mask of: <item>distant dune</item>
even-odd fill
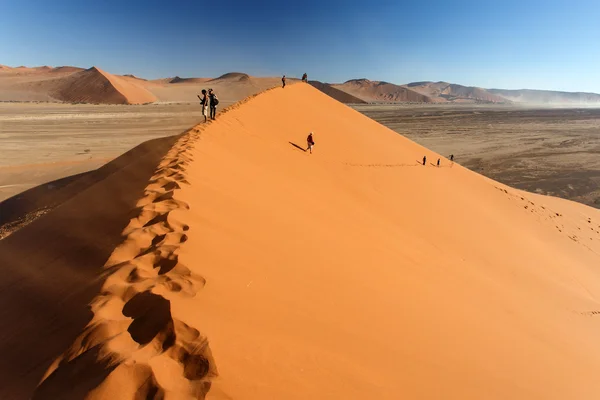
[[[217,78],[210,80],[210,82],[227,81],[231,82],[234,81],[244,82],[250,80],[250,76],[244,73],[234,72],[230,72],[232,73],[227,73],[222,75]]]
[[[230,72],[216,78],[204,77],[176,77],[148,80],[131,74],[113,75],[105,71],[74,75],[87,70],[72,66],[11,67],[0,64],[0,101],[75,101],[111,104],[135,104],[153,102],[193,102],[200,91],[210,86],[221,94],[230,103],[252,94],[280,84],[280,77],[254,77],[242,72]],[[353,79],[342,83],[326,84],[313,82],[335,98],[347,103],[357,101],[385,103],[515,103],[546,106],[600,105],[600,94],[550,91],[487,89],[444,82],[415,82],[402,85],[365,79]],[[289,84],[298,80],[294,77],[288,76]],[[57,80],[71,75],[68,80]],[[336,90],[352,97],[344,96]],[[79,78],[86,81],[76,82]],[[70,87],[64,87],[66,81]]]
[[[176,77],[165,80],[156,80],[146,85],[147,89],[157,97],[158,101],[167,102],[195,102],[202,89],[207,89],[212,88],[218,96],[220,100],[220,108],[261,91],[280,85],[280,78],[260,77],[252,77],[246,74],[236,72],[225,74],[215,79],[207,78],[184,78]]]
[[[338,101],[342,103],[351,104],[355,104],[365,103],[367,102],[357,97],[343,91],[335,88],[329,84],[324,83],[317,81],[309,81],[309,84]]]
[[[52,96],[59,100],[69,102],[105,103],[114,104],[141,104],[154,102],[157,98],[142,87],[118,77],[107,73],[95,67],[90,68],[90,69],[76,73],[62,80],[52,92]]]
[[[139,80],[143,81],[147,81],[146,79],[138,77],[132,74],[126,74],[121,76],[123,77]]]
[[[66,66],[57,67],[13,68],[4,66],[0,70],[0,101],[43,101],[82,102],[104,104],[141,104],[153,102],[195,102],[202,89],[213,88],[224,106],[266,89],[279,85],[280,78],[251,77],[247,74],[235,72],[225,74],[217,78],[186,78],[176,77],[147,80],[131,74],[121,75],[113,75],[96,67],[85,70],[81,68]]]
[[[181,78],[177,76],[168,80],[168,83],[176,84],[177,83],[202,83],[206,82],[210,80],[210,78]]]
[[[470,87],[444,82],[417,82],[408,84],[406,86],[413,90],[431,97],[440,97],[447,101],[456,102],[473,102],[496,103],[507,103],[511,101],[499,96],[491,93],[485,89],[476,87]]]
[[[77,72],[84,71],[84,68],[73,67],[69,66],[61,66],[53,69],[52,72],[57,73],[73,73]]]
[[[600,397],[599,307],[600,211],[568,201],[518,191],[468,170],[390,130],[306,84],[295,84],[257,95],[224,111],[214,123],[199,125],[178,137],[146,143],[80,182],[69,182],[64,195],[50,195],[57,207],[0,242],[0,257],[3,261],[0,296],[7,322],[0,345],[0,397],[46,399],[312,399],[594,399]],[[315,153],[304,151],[307,132],[315,132]]]
[[[436,102],[436,99],[402,86],[395,85],[390,83],[377,81],[372,81],[365,79],[350,80],[342,84],[331,84],[333,88],[340,90],[359,98],[367,102],[416,102],[429,103]]]

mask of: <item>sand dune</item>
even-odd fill
[[[212,88],[218,96],[220,100],[219,109],[232,104],[246,97],[281,84],[280,78],[258,77],[250,77],[246,74],[234,73],[229,73],[215,79],[201,78],[180,78],[176,81],[167,84],[155,81],[156,84],[150,84],[146,86],[148,90],[154,94],[161,102],[185,102],[196,101],[198,95],[202,89]]]
[[[211,80],[209,79],[211,78],[181,78],[177,76],[168,80],[168,83],[174,84],[179,83],[203,83]]]
[[[54,68],[47,67],[25,68],[13,68],[0,74],[0,101],[50,101],[79,102],[113,104],[139,104],[152,102],[157,99],[143,87],[144,81],[135,78],[114,76],[95,67],[85,70],[79,68],[66,66]]]
[[[430,103],[444,100],[436,99],[402,86],[395,85],[390,83],[377,81],[372,81],[365,79],[354,79],[341,84],[335,84],[331,86],[368,102],[419,102]]]
[[[210,82],[219,82],[223,81],[236,82],[243,82],[248,81],[250,80],[250,76],[244,73],[234,72],[230,72],[232,73],[228,73],[224,74],[217,78],[210,80]]]
[[[197,95],[204,89],[213,88],[219,97],[221,108],[256,93],[280,84],[280,78],[268,78],[254,77],[241,73],[228,73],[216,78],[182,78],[178,77],[148,80],[132,75],[113,75],[95,67],[85,70],[74,67],[63,66],[55,68],[45,67],[28,68],[24,67],[0,69],[0,101],[38,101],[81,102],[103,104],[141,104],[153,102],[174,103],[191,103],[197,101]]]
[[[485,89],[476,87],[470,87],[444,82],[417,82],[406,85],[406,86],[413,90],[431,97],[439,97],[451,102],[474,102],[497,103],[509,103],[510,101],[503,97],[491,93]]]
[[[141,86],[137,85],[130,80],[126,80],[107,73],[95,67],[73,74],[61,81],[59,85],[52,91],[52,96],[59,100],[69,102],[105,103],[116,104],[141,104],[153,102],[157,99],[153,95]]]
[[[350,104],[356,104],[367,103],[361,99],[343,91],[335,88],[329,84],[324,83],[317,81],[309,81],[309,84],[338,101],[343,103]]]
[[[600,396],[596,372],[600,367],[599,326],[600,306],[600,211],[576,203],[520,192],[443,160],[441,169],[432,166],[438,156],[325,95],[309,85],[298,84],[265,92],[229,109],[216,122],[194,128],[177,140],[139,193],[140,179],[129,192],[122,175],[110,175],[68,202],[0,242],[0,255],[8,261],[1,291],[3,305],[14,295],[29,302],[12,301],[12,314],[2,320],[17,322],[4,330],[2,372],[4,396],[24,398],[52,354],[82,322],[66,306],[80,306],[95,288],[98,295],[91,301],[93,317],[51,365],[34,395],[38,399],[61,398],[66,393],[89,399],[128,398],[211,399],[401,398],[492,399],[588,399]],[[130,199],[118,207],[107,205],[104,217],[123,224],[123,242],[114,249],[103,268],[89,264],[85,243],[106,249],[115,239],[93,242],[104,226],[98,221],[86,228],[89,217],[97,216],[99,198],[90,206],[88,198],[99,193]],[[56,303],[61,303],[60,326],[51,329],[53,341],[40,338]],[[315,131],[316,147],[312,156],[302,149],[307,132]],[[34,329],[26,330],[21,316],[40,313]],[[29,243],[43,234],[53,240],[32,252]],[[57,295],[69,294],[81,284],[83,294],[57,302]],[[77,231],[85,237],[77,249],[67,242]],[[138,196],[125,225],[123,207],[131,203],[132,195]],[[79,259],[88,260],[77,281],[66,273],[81,269]],[[88,284],[94,276],[107,277],[100,288]],[[144,168],[131,164],[128,172],[148,170],[148,157]],[[422,155],[429,157],[427,166],[419,165]]]
[[[208,85],[224,95],[226,105],[245,97],[280,84],[280,77],[255,77],[239,72],[226,73],[216,78],[200,77],[182,78],[178,76],[167,78],[148,80],[130,74],[122,75],[112,75],[94,67],[88,70],[76,67],[64,66],[53,68],[48,66],[34,67],[12,67],[0,65],[0,101],[49,101],[88,102],[108,104],[137,104],[157,101],[171,103],[194,102],[198,93]],[[487,89],[442,82],[415,82],[403,85],[365,79],[354,79],[340,84],[320,84],[319,89],[324,89],[335,98],[347,103],[356,103],[356,101],[336,91],[341,91],[364,102],[457,103],[520,103],[536,105],[592,105],[600,102],[600,95],[592,93],[576,93],[552,91]],[[288,82],[293,82],[296,78],[288,77]]]
[[[0,399],[23,399],[30,398],[44,373],[58,354],[64,351],[90,320],[89,301],[99,293],[106,273],[99,266],[104,264],[113,250],[122,240],[121,234],[157,165],[175,141],[175,136],[147,142],[133,149],[100,169],[71,182],[58,192],[36,192],[29,200],[36,202],[40,200],[55,208],[30,224],[0,241],[0,258],[2,262],[2,274],[0,278],[0,303],[2,307],[2,325],[0,347]],[[82,398],[80,390],[88,391],[103,371],[94,370],[92,375],[78,380],[74,379],[60,389],[60,395],[53,396],[48,383],[44,386],[50,395],[36,394],[36,398],[57,399]],[[3,206],[2,213],[10,212],[20,205],[11,204],[8,209]]]
[[[55,73],[59,73],[63,72],[68,73],[72,73],[84,71],[86,69],[82,68],[69,66],[61,66],[59,67],[53,68],[51,72]]]

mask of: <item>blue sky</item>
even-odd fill
[[[492,88],[528,88],[600,92],[600,0],[482,0],[358,1],[350,0],[246,1],[230,0],[162,1],[0,0],[0,64],[15,66],[59,65],[96,66],[116,74],[130,73],[147,78],[175,76],[217,76],[225,72],[238,71],[260,76],[277,75],[299,76],[306,71],[310,78],[330,82],[340,82],[354,78],[389,81],[397,84],[426,80],[443,81]]]

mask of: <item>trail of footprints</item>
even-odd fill
[[[545,219],[555,221],[555,227],[559,233],[564,233],[570,239],[582,245],[592,251],[590,247],[585,244],[586,239],[588,241],[600,240],[600,225],[589,217],[586,218],[587,226],[576,224],[571,221],[566,221],[562,220],[563,215],[553,211],[544,206],[537,205],[522,195],[511,193],[507,190],[503,188],[495,186],[496,189],[509,195],[509,199],[522,202],[524,210]],[[568,231],[574,231],[569,234]]]
[[[194,149],[194,142],[199,139],[201,130],[196,127],[184,134],[167,154],[151,179],[130,223],[123,233],[126,238],[114,251],[105,266],[106,279],[102,293],[93,300],[91,306],[94,316],[92,320],[69,348],[51,365],[33,395],[34,399],[59,399],[63,388],[75,383],[92,382],[94,386],[84,388],[97,398],[113,398],[116,392],[120,398],[156,400],[175,395],[175,397],[204,399],[217,372],[207,339],[196,329],[172,316],[170,299],[177,297],[194,296],[206,283],[203,277],[197,275],[179,261],[178,252],[180,246],[187,240],[189,227],[172,216],[171,211],[189,209],[188,204],[176,198],[176,191],[189,183],[186,178],[186,168],[193,159],[190,151]],[[238,108],[260,94],[255,94],[220,111],[220,116]]]
[[[171,217],[172,210],[190,209],[188,205],[176,198],[176,191],[188,183],[185,174],[186,168],[193,159],[189,152],[193,144],[199,137],[199,130],[195,129],[181,137],[162,161],[146,189],[144,197],[138,204],[139,215],[131,220],[125,231],[126,241],[114,251],[106,265],[108,276],[102,292],[92,303],[94,318],[69,349],[51,367],[38,388],[42,390],[66,370],[83,370],[93,368],[85,354],[93,350],[99,352],[98,360],[92,361],[95,366],[101,361],[109,364],[114,376],[121,369],[121,376],[134,377],[135,391],[126,397],[149,399],[163,398],[166,392],[175,391],[196,398],[204,398],[210,388],[211,380],[217,373],[207,340],[200,332],[172,316],[170,301],[174,296],[194,296],[205,284],[205,280],[179,262],[178,249],[187,239],[188,226]],[[181,369],[181,381],[173,388],[166,387],[173,378],[165,379],[163,384],[153,365],[166,364]],[[110,390],[110,375],[94,390]]]

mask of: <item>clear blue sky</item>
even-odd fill
[[[217,76],[225,72],[238,71],[260,76],[285,74],[296,77],[307,71],[309,78],[330,82],[341,82],[356,77],[400,83],[425,80],[443,81],[492,88],[529,88],[600,92],[600,0],[432,0],[400,1],[308,0],[286,1],[216,0],[174,1],[0,0],[0,64],[15,66],[59,65],[96,66],[116,74],[130,73],[147,78],[175,76]]]

